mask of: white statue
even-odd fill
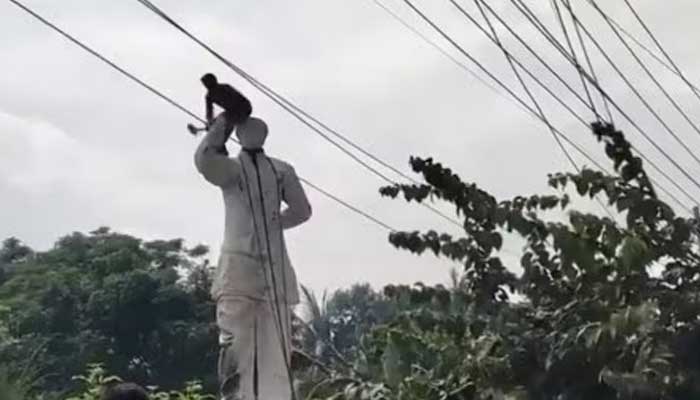
[[[261,119],[250,117],[235,122],[235,132],[243,148],[236,157],[228,157],[225,144],[231,132],[230,110],[226,110],[209,124],[207,132],[195,154],[195,166],[207,181],[221,188],[225,206],[225,235],[211,293],[217,303],[217,322],[220,332],[220,345],[219,374],[221,394],[225,400],[272,399],[287,400],[292,398],[292,382],[289,372],[291,357],[291,307],[299,302],[296,276],[287,253],[283,231],[297,226],[311,218],[311,206],[291,164],[267,156],[262,149],[268,133],[267,125]],[[282,209],[283,201],[287,207]]]

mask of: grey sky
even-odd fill
[[[432,156],[499,197],[546,191],[546,173],[570,169],[545,127],[475,80],[389,17],[371,1],[305,0],[289,2],[266,0],[232,0],[211,2],[162,0],[158,4],[213,47],[317,117],[406,172],[409,155]],[[0,238],[15,235],[38,249],[46,248],[59,236],[75,230],[86,231],[104,225],[142,237],[183,237],[191,244],[202,242],[216,249],[221,239],[223,213],[219,190],[206,184],[194,170],[192,159],[195,142],[184,129],[189,118],[34,21],[9,2],[0,2],[0,208]],[[454,233],[453,227],[418,206],[380,198],[377,191],[382,183],[237,77],[209,55],[134,1],[26,0],[26,4],[196,112],[203,113],[203,92],[197,78],[209,70],[243,90],[253,101],[257,114],[268,120],[271,130],[267,152],[294,163],[298,173],[398,228],[411,230],[432,227]],[[308,189],[315,215],[309,223],[288,233],[292,257],[301,281],[318,290],[367,280],[378,286],[390,282],[445,282],[450,263],[397,251],[388,244],[386,232]],[[650,1],[633,2],[690,79],[700,83],[700,49],[696,43],[700,3],[694,0]],[[574,0],[583,18],[637,85],[694,150],[700,139],[671,109],[584,0]],[[500,53],[445,1],[423,0],[416,3],[513,88],[515,83]],[[598,55],[595,59],[605,87],[690,172],[697,175],[700,169],[643,109]],[[603,163],[602,150],[587,131],[540,91],[536,92],[557,125]],[[563,62],[505,2],[498,7],[527,39],[579,90],[574,70]],[[700,104],[679,80],[649,60],[649,66],[696,120],[700,120]],[[699,193],[637,134],[621,123],[631,139],[695,195]],[[620,22],[649,44],[621,1],[600,3]],[[398,0],[384,2],[453,52]],[[539,14],[554,29],[555,20],[548,1],[537,1]],[[549,83],[555,82],[529,56],[522,59]],[[577,104],[576,108],[589,120],[592,116]],[[513,46],[515,54],[525,55],[521,48]]]

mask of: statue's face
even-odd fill
[[[264,145],[268,132],[268,128],[263,120],[256,118],[250,118],[239,125],[236,130],[236,135],[244,148],[260,148]]]

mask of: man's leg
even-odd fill
[[[221,154],[228,156],[229,154],[226,147],[226,143],[230,137],[237,123],[236,116],[229,112],[225,111],[217,115],[217,119],[224,119],[224,134],[225,139],[224,143],[217,151]]]
[[[257,302],[241,297],[230,297],[224,296],[217,301],[217,322],[220,332],[219,340],[220,348],[218,371],[221,397],[225,400],[251,400],[256,399],[255,393],[256,389],[254,384],[256,357],[255,351],[256,347],[256,336]]]
[[[281,315],[278,316],[277,311],[272,309],[272,303],[267,302],[260,312],[258,338],[260,351],[258,355],[260,380],[260,398],[268,400],[288,400],[292,399],[288,366],[291,356],[291,326],[290,309],[285,303],[279,309]],[[279,319],[282,323],[282,342],[280,338]]]

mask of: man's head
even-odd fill
[[[215,75],[211,73],[206,73],[200,79],[204,86],[208,89],[210,89],[214,87],[218,84],[218,81]]]
[[[236,135],[240,142],[242,147],[246,149],[255,149],[262,148],[268,134],[268,128],[265,122],[261,119],[254,117],[250,117],[236,127]]]
[[[133,383],[120,383],[105,388],[102,393],[101,400],[149,400],[149,396],[145,389],[138,385]]]

